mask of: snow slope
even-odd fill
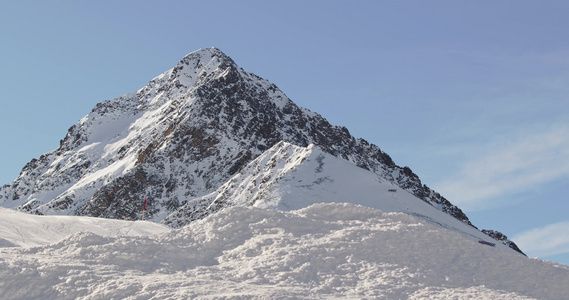
[[[130,222],[119,220],[102,220],[98,218],[86,217],[56,216],[35,216],[10,209],[0,208],[0,247],[8,247],[13,246],[28,247],[44,245],[56,242],[72,234],[83,232],[90,232],[98,235],[111,237],[127,235],[128,236],[147,236],[153,234],[168,232],[170,228],[156,223],[140,221]]]
[[[217,190],[203,197],[190,201],[162,222],[173,227],[179,227],[203,217],[202,212],[206,211],[210,214],[229,206],[252,206],[260,208],[281,210],[285,211],[301,209],[317,203],[350,203],[378,209],[384,212],[403,212],[436,225],[458,233],[466,238],[478,242],[482,241],[509,252],[516,253],[506,245],[498,242],[482,232],[442,211],[442,206],[434,206],[420,199],[391,182],[367,170],[358,167],[350,162],[331,155],[314,145],[303,147],[284,142],[279,142],[250,163]]]
[[[391,213],[352,204],[329,203],[312,205],[306,208],[287,212],[250,207],[229,207],[180,229],[154,234],[164,228],[146,228],[149,235],[138,236],[139,232],[132,231],[106,235],[85,232],[73,234],[61,240],[54,233],[52,244],[34,247],[0,247],[0,295],[5,299],[310,299],[563,299],[569,294],[569,267],[533,259],[478,243],[439,226],[403,213]],[[84,226],[86,219],[79,217],[56,219],[51,217],[12,215],[13,225],[26,230],[25,222],[50,223],[54,220],[64,220],[68,226]],[[114,229],[117,221],[102,219],[88,219],[92,227]],[[1,230],[1,237],[7,240],[6,231]],[[2,214],[14,214],[3,209]]]

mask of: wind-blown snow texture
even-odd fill
[[[0,205],[37,214],[78,215],[133,220],[140,219],[142,202],[148,198],[147,218],[158,222],[172,214],[180,215],[179,210],[182,206],[216,191],[251,161],[282,140],[304,148],[314,143],[325,152],[348,161],[375,174],[382,179],[393,183],[424,201],[468,224],[467,216],[443,197],[422,184],[420,180],[409,168],[397,166],[388,155],[374,145],[351,136],[346,128],[331,125],[319,115],[297,106],[273,84],[240,68],[228,57],[215,47],[196,51],[186,56],[173,68],[155,78],[140,90],[96,105],[92,112],[70,128],[59,148],[29,162],[15,181],[0,188]],[[508,239],[503,242],[516,248]],[[205,216],[206,210],[195,214]]]
[[[508,248],[499,249],[478,243],[430,222],[402,213],[387,213],[367,207],[351,204],[327,203],[287,212],[234,205],[179,229],[168,229],[153,222],[125,221],[78,217],[36,216],[5,209],[0,210],[0,239],[6,242],[0,249],[0,292],[2,299],[314,299],[565,299],[569,292],[569,267],[522,256]],[[129,223],[140,229],[116,233],[117,222]],[[78,226],[82,231],[60,239],[60,228],[72,228]],[[22,236],[9,235],[11,226],[23,228]],[[42,223],[45,229],[40,233],[25,224]],[[8,243],[39,244],[35,247],[9,247]],[[103,235],[104,227],[112,233]]]

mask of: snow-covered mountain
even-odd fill
[[[173,68],[156,77],[140,90],[97,104],[90,113],[70,128],[59,148],[29,162],[15,181],[0,188],[0,205],[36,214],[89,216],[129,220],[141,219],[143,202],[147,199],[146,219],[179,227],[230,206],[250,206],[281,209],[299,209],[317,202],[346,202],[357,203],[387,211],[405,212],[466,234],[475,233],[476,239],[486,240],[488,235],[517,250],[515,245],[499,232],[489,231],[481,237],[462,211],[439,194],[421,183],[420,179],[407,167],[399,167],[378,147],[362,139],[353,137],[346,128],[332,125],[318,114],[297,106],[273,84],[240,68],[227,56],[215,47],[191,52]]]
[[[390,213],[349,203],[319,203],[298,210],[284,211],[238,206],[229,207],[179,229],[172,229],[156,223],[143,221],[122,221],[99,218],[66,216],[38,216],[0,208],[0,293],[2,300],[21,299],[333,299],[540,299],[565,300],[569,292],[569,267],[522,256],[508,248],[491,247],[468,238],[458,231],[445,228],[424,217],[419,218],[403,213]],[[344,163],[325,155],[323,175]],[[392,201],[404,206],[414,198],[398,195]],[[281,180],[309,180],[288,174]],[[292,195],[285,203],[295,206]],[[309,166],[318,165],[316,159]]]

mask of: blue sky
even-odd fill
[[[17,177],[22,167],[33,158],[56,148],[69,127],[89,112],[96,103],[139,89],[155,76],[172,67],[187,53],[210,46],[218,47],[245,69],[275,83],[297,104],[320,113],[333,124],[346,126],[352,134],[376,144],[390,155],[397,164],[410,167],[427,184],[461,207],[478,227],[500,230],[517,242],[528,255],[569,264],[569,52],[569,1],[198,1],[24,1],[0,3],[0,82],[1,94],[0,127],[3,145],[0,149],[0,184],[8,183]]]

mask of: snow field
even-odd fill
[[[349,204],[315,204],[307,208],[286,212],[247,207],[232,207],[177,230],[147,230],[151,234],[136,236],[134,231],[104,236],[89,232],[76,233],[56,242],[58,236],[53,235],[53,243],[41,246],[0,248],[0,293],[8,299],[186,299],[198,297],[202,299],[423,299],[468,299],[564,299],[569,292],[569,268],[505,252],[464,238],[460,235],[402,213],[385,213],[375,209]],[[81,223],[82,217],[67,217],[68,224]],[[25,215],[22,220],[55,218]],[[94,219],[99,226],[114,220]],[[130,222],[157,225],[147,222]]]
[[[38,216],[20,212],[10,209],[0,208],[0,241],[5,241],[13,246],[26,247],[41,246],[57,242],[70,235],[83,232],[88,232],[103,236],[115,237],[118,236],[146,236],[154,234],[169,232],[171,229],[166,226],[157,223],[137,221],[136,222],[119,220],[94,218],[90,217],[58,216]]]

